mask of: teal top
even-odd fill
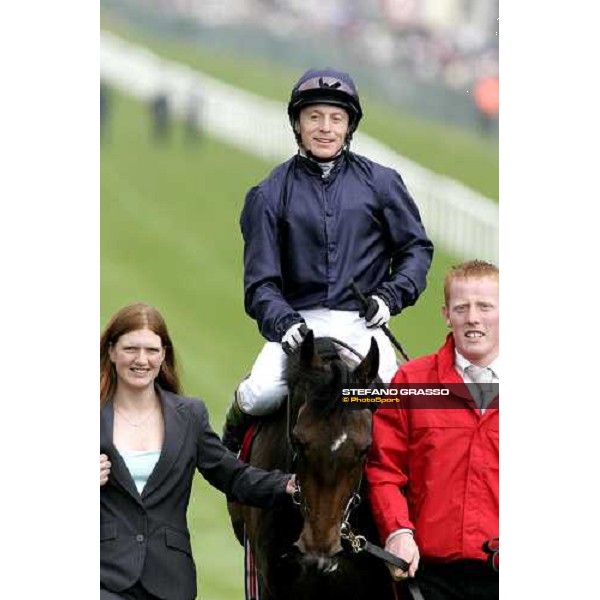
[[[141,494],[144,487],[160,456],[160,450],[158,451],[120,451],[126,465],[133,479],[139,493]]]

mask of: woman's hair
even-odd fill
[[[123,334],[146,328],[158,335],[165,350],[165,357],[156,381],[163,389],[180,394],[181,388],[177,372],[174,348],[165,321],[156,308],[143,303],[134,303],[122,308],[113,315],[101,336],[100,345],[100,397],[101,405],[108,401],[115,392],[117,384],[117,375],[113,364],[110,359],[109,350]]]

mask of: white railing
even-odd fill
[[[100,65],[102,78],[120,89],[141,99],[148,99],[160,91],[166,93],[176,114],[183,115],[192,101],[202,103],[198,115],[202,129],[243,150],[275,163],[286,159],[296,151],[295,141],[290,131],[284,103],[270,100],[229,85],[181,64],[163,59],[143,47],[134,45],[106,32],[101,32]],[[388,147],[363,133],[356,133],[353,142],[353,150],[398,171],[417,202],[427,231],[433,242],[459,258],[478,258],[498,262],[498,207],[496,203],[454,180],[437,174],[398,154]]]

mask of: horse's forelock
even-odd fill
[[[329,414],[337,407],[341,406],[339,399],[341,388],[347,386],[352,383],[352,374],[353,370],[343,359],[338,351],[336,344],[329,338],[315,338],[315,352],[319,357],[322,368],[308,367],[302,362],[300,348],[296,349],[288,358],[286,369],[286,379],[290,393],[294,396],[301,396],[303,400],[308,399],[313,409],[322,414]]]
[[[315,368],[307,368],[302,364],[301,355],[301,347],[299,346],[288,357],[285,372],[285,377],[290,390],[302,379],[310,379],[312,378],[319,379],[318,374],[328,373],[328,369],[324,370]],[[314,348],[315,352],[324,366],[339,358],[339,354],[333,341],[329,338],[315,338],[314,343]]]
[[[340,359],[336,359],[326,364],[326,370],[314,372],[306,379],[298,383],[312,409],[319,414],[330,415],[334,410],[342,406],[340,400],[342,386],[343,387],[349,384],[351,377],[351,371],[347,365]]]

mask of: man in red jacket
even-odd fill
[[[395,580],[416,577],[425,600],[492,600],[498,597],[498,573],[491,565],[483,548],[485,543],[499,537],[499,441],[498,432],[499,274],[497,266],[476,260],[453,267],[445,278],[445,302],[442,313],[451,331],[442,347],[435,353],[409,362],[400,367],[391,383],[393,388],[430,384],[447,390],[448,395],[438,396],[435,403],[425,397],[402,404],[402,408],[380,408],[375,414],[373,422],[373,442],[366,470],[373,513],[386,550],[406,560],[411,565],[407,572],[389,566]]]

